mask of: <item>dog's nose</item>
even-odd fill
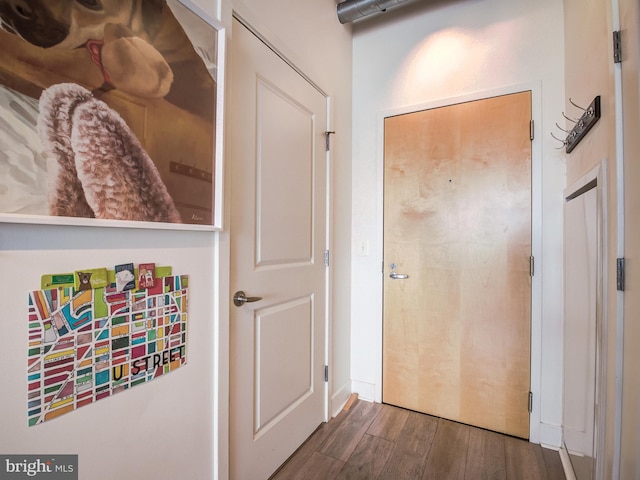
[[[38,0],[0,0],[0,15],[2,19],[2,23],[8,26],[8,30],[34,45],[45,48],[53,47],[66,39],[69,33],[69,23],[66,18],[57,19],[57,8],[53,9],[49,8],[60,4],[63,8],[70,0],[61,0],[45,2]]]
[[[10,1],[11,7],[16,14],[20,17],[26,20],[32,20],[34,17],[34,11],[25,0],[14,0]]]

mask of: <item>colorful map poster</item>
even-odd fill
[[[67,287],[29,292],[28,403],[28,424],[33,426],[156,378],[177,369],[186,363],[188,275],[157,278],[150,288],[118,292],[114,283],[102,288],[80,291]]]

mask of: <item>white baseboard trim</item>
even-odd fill
[[[556,425],[540,422],[539,427],[539,442],[542,446],[556,450],[560,448],[562,444],[562,428],[560,425]]]
[[[335,391],[331,398],[331,407],[330,418],[335,417],[342,410],[349,398],[352,393],[348,383],[339,388],[337,391]]]
[[[353,380],[352,381],[351,388],[353,393],[357,393],[360,399],[365,400],[371,402],[375,402],[375,384]]]

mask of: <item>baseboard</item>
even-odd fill
[[[371,383],[364,382],[352,380],[351,384],[351,388],[352,392],[357,393],[359,397],[359,399],[371,402],[375,402],[375,385]]]
[[[342,411],[349,411],[350,409],[353,405],[358,399],[358,394],[356,393],[352,393],[343,408]]]
[[[560,448],[562,444],[562,428],[560,425],[556,425],[540,422],[539,427],[539,442],[542,446],[556,450]]]
[[[352,392],[350,388],[349,389],[349,384],[345,384],[332,395],[331,400],[331,408],[330,417],[332,418],[339,414],[343,410],[344,406],[348,401],[350,397]]]
[[[564,472],[567,480],[577,480],[570,460],[568,452],[563,444],[559,451],[560,456],[563,467]]]

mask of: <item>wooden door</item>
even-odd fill
[[[263,299],[230,307],[230,463],[231,479],[267,479],[325,419],[325,387],[324,376],[326,277],[324,254],[326,247],[326,156],[324,138],[327,115],[326,98],[240,23],[233,20],[233,56],[229,166],[231,170],[231,292],[244,291],[247,297],[255,296]]]
[[[531,143],[530,138],[531,100],[530,91],[385,118],[384,245],[383,396],[384,402],[472,425],[525,438],[530,434],[528,405],[530,378]]]

